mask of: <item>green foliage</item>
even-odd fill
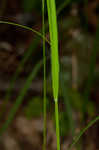
[[[59,80],[59,62],[58,58],[59,60],[58,55],[58,37],[57,28],[57,24],[56,11],[55,2],[52,0],[51,1],[47,0],[48,15],[49,21],[50,38],[51,42],[51,61],[52,77],[52,84],[53,90],[54,100],[57,101],[58,96]],[[54,22],[53,20],[54,18]]]
[[[26,62],[30,57],[32,53],[33,49],[35,49],[37,45],[39,40],[39,35],[40,37],[41,35],[42,39],[46,40],[44,36],[43,38],[43,36],[40,32],[38,32],[35,30],[29,27],[23,25],[17,24],[13,22],[0,21],[1,24],[7,24],[19,27],[33,32],[38,35],[38,39],[37,37],[36,40],[34,40],[32,44],[30,46],[27,53],[25,54],[22,60],[22,61],[16,71],[15,74],[12,79],[11,84],[7,91],[5,98],[5,100],[3,104],[2,109],[0,113],[0,119],[2,117],[4,110],[5,112],[6,104],[7,104],[9,99],[10,99],[11,93],[16,80],[18,77],[21,71],[21,70]]]
[[[60,125],[60,134],[61,136],[65,136],[69,134],[70,129],[70,125],[68,121],[68,117],[65,112],[61,112],[59,113]]]
[[[49,26],[50,35],[51,47],[51,63],[52,81],[53,95],[55,103],[55,115],[56,125],[56,129],[57,145],[57,150],[60,150],[60,138],[59,123],[58,105],[58,96],[59,92],[58,94],[59,86],[59,60],[58,56],[59,58],[58,53],[58,38],[57,23],[56,8],[55,0],[47,0],[47,8],[48,12]]]
[[[94,81],[95,73],[95,68],[96,62],[97,54],[99,50],[98,48],[99,38],[99,24],[98,22],[98,27],[96,32],[96,36],[94,41],[94,45],[90,60],[89,70],[88,75],[88,79],[85,90],[84,97],[84,99],[83,108],[85,114],[88,105],[88,101],[90,96],[91,89]]]
[[[78,141],[86,131],[98,121],[99,121],[99,116],[96,117],[96,118],[89,122],[87,126],[81,130],[79,134],[74,138],[74,140],[71,145],[69,149],[67,150],[72,150],[73,147]]]
[[[46,138],[45,133],[46,135],[46,111],[47,107],[46,98],[46,67],[45,46],[45,41],[49,43],[51,47],[51,59],[52,79],[53,92],[55,103],[55,115],[56,127],[57,145],[57,149],[60,150],[60,144],[59,125],[59,121],[60,119],[61,131],[61,135],[66,135],[70,129],[72,133],[73,136],[74,134],[75,125],[72,116],[72,109],[74,109],[82,114],[82,112],[87,113],[92,118],[95,114],[94,104],[93,102],[89,100],[90,93],[92,85],[93,85],[96,59],[97,54],[98,50],[99,32],[99,29],[97,30],[96,37],[94,44],[94,46],[91,58],[91,62],[89,67],[88,82],[87,82],[84,96],[83,96],[78,92],[80,91],[70,89],[69,82],[65,82],[65,80],[61,83],[61,94],[59,95],[63,96],[66,112],[62,112],[58,115],[58,100],[59,90],[58,92],[59,84],[59,70],[58,49],[58,41],[57,24],[56,9],[56,5],[54,0],[47,0],[47,4],[49,23],[50,37],[51,45],[50,43],[45,37],[45,33],[44,12],[44,1],[42,1],[43,7],[42,5],[43,27],[43,34],[40,33],[31,28],[14,23],[2,21],[0,21],[0,23],[8,24],[20,27],[33,32],[43,39],[43,55],[44,61],[43,59],[44,67],[44,120],[45,118],[44,123],[45,123],[44,128],[44,138]],[[33,68],[33,70],[26,82],[24,87],[20,93],[8,117],[8,119],[0,130],[0,135],[3,135],[2,134],[9,125],[13,119],[19,107],[23,101],[29,87],[36,75],[40,68],[42,64],[42,60],[40,63],[36,65],[36,68]],[[42,111],[43,107],[41,101],[43,100],[39,97],[35,97],[30,101],[25,109],[25,113],[28,119],[32,119],[32,117],[39,117],[42,113]],[[23,0],[23,7],[25,12],[30,12],[35,8],[40,6],[40,1],[31,0],[27,1],[28,0]],[[99,120],[99,116],[98,116],[87,125],[79,134],[74,140],[74,141],[71,147],[75,144],[77,143],[80,138],[85,132],[86,130]],[[65,7],[73,2],[73,0],[65,0],[62,2],[58,0],[56,4],[62,4],[58,9],[57,14],[59,14]],[[73,44],[71,41],[71,50],[74,46],[75,47],[81,51],[81,47],[82,43],[78,43],[78,41],[74,40],[73,39]],[[75,24],[73,20],[71,18],[70,22],[66,21],[66,24],[64,24],[65,29],[68,25],[69,28],[71,24]],[[20,69],[19,69],[15,76],[11,86],[11,91],[18,74],[19,76]],[[69,73],[63,74],[68,81],[69,79],[70,81],[70,75],[67,74]],[[23,61],[22,66],[23,66],[25,62],[29,57],[31,53]],[[85,44],[82,45],[83,49],[85,49]],[[77,0],[74,2],[78,2],[81,0]],[[37,46],[37,44],[39,40],[37,39],[38,41],[36,43]],[[9,92],[8,92],[8,98],[9,96]],[[84,40],[83,43],[85,43]],[[47,27],[48,23],[46,26]],[[67,31],[68,33],[68,28]],[[31,49],[33,48],[32,46]]]
[[[83,101],[82,97],[78,91],[74,89],[75,90],[71,89],[70,91],[71,95],[71,100],[73,107],[73,109],[74,107],[76,111],[77,110],[81,112],[82,112],[82,107]]]
[[[31,84],[33,79],[34,79],[38,72],[42,64],[42,61],[40,61],[35,67],[31,73],[30,74],[26,81],[26,82],[23,89],[21,90],[19,95],[17,99],[16,100],[16,101],[11,110],[8,116],[8,118],[3,126],[0,130],[0,137],[2,135],[4,131],[8,128],[9,125],[12,121],[13,120],[16,113],[18,109],[22,103],[27,92],[27,91],[29,88]]]
[[[26,1],[28,0],[23,0],[22,5],[25,12],[30,12],[34,9],[37,8],[40,4],[40,0],[30,0]]]
[[[90,117],[96,116],[95,115],[95,106],[93,102],[91,101],[89,101],[87,107],[87,112]]]
[[[0,24],[6,24],[19,27],[26,30],[30,31],[34,33],[43,39],[43,37],[46,41],[47,42],[50,44],[50,42],[46,39],[47,38],[43,36],[42,33],[41,33],[30,27],[19,24],[13,22],[5,21],[0,21]]]
[[[40,117],[42,115],[43,109],[42,101],[41,97],[35,97],[29,101],[24,111],[26,116],[28,119],[32,119],[34,117]]]
[[[64,102],[65,107],[64,114],[63,112],[64,117],[62,118],[64,118],[69,121],[67,121],[67,126],[69,126],[69,130],[70,129],[69,131],[71,132],[72,136],[74,136],[75,123],[72,116],[73,115],[72,111],[71,98],[70,92],[67,80],[66,81],[66,76],[64,79],[63,73],[62,71],[60,78],[61,76],[60,81],[62,94]]]
[[[72,105],[75,110],[81,112],[81,115],[84,110],[82,109],[83,103],[83,98],[80,93],[76,90],[72,90],[74,89],[70,90],[71,100]],[[86,113],[91,117],[93,117],[95,114],[95,110],[94,103],[90,100],[89,100],[86,107],[87,109],[86,108]]]

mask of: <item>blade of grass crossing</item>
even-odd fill
[[[46,95],[46,60],[45,45],[45,40],[43,37],[43,60],[44,74],[44,79],[43,92],[44,92],[43,95],[43,110],[44,122],[43,137],[43,150],[46,150],[46,128],[47,130],[46,123],[47,123],[46,118],[47,110]],[[43,34],[42,32],[44,38],[45,36],[45,16],[44,18],[45,10],[45,0],[42,0],[42,26],[43,26],[42,28],[43,32],[42,30]]]
[[[47,38],[46,40],[46,37],[43,37],[43,35],[41,33],[30,27],[19,24],[13,22],[5,21],[0,21],[0,24],[6,24],[16,26],[21,28],[27,30],[31,31],[36,34],[43,39],[44,38],[49,45],[50,43]]]
[[[52,81],[53,95],[55,103],[55,113],[56,125],[56,129],[57,145],[57,150],[60,150],[60,140],[59,125],[58,109],[58,96],[59,80],[59,60],[58,56],[59,58],[58,53],[58,37],[57,24],[56,9],[55,0],[47,0],[47,8],[48,12],[49,28],[50,33],[51,49],[51,61],[52,77]]]

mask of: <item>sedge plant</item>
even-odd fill
[[[55,4],[55,0],[47,0],[47,7],[48,11],[49,25],[51,46],[51,59],[52,77],[53,94],[55,105],[55,109],[56,127],[57,145],[57,150],[60,150],[60,142],[59,125],[58,108],[58,97],[59,79],[59,68],[58,43],[58,38],[57,25],[56,8]],[[24,97],[25,96],[28,89],[32,81],[37,74],[37,73],[40,68],[42,64],[42,60],[39,64],[37,64],[35,68],[32,72],[28,78],[24,87],[20,93],[16,101],[16,102],[13,107],[9,114],[8,118],[4,125],[0,130],[0,135],[2,135],[2,134],[11,122],[13,119],[19,107],[23,101]],[[31,31],[36,33],[39,36],[43,38],[43,53],[44,61],[43,59],[44,67],[44,78],[45,82],[44,83],[44,87],[45,91],[44,92],[45,94],[44,98],[44,102],[46,99],[46,65],[45,48],[45,42],[46,40],[49,44],[50,43],[45,37],[44,19],[44,16],[43,17],[43,35],[40,33],[36,31],[31,28],[14,23],[2,21],[0,21],[0,23],[8,24],[17,26],[22,28],[27,29]],[[99,116],[98,116],[88,124],[79,134],[75,139],[73,143],[70,148],[71,150],[73,145],[74,146],[78,141],[80,137],[84,134],[86,130],[99,120]],[[45,129],[44,134],[44,147],[46,150],[46,129]],[[42,0],[42,14],[44,15],[44,1]],[[46,118],[46,110],[45,108],[44,116],[45,114],[45,120]],[[45,104],[47,103],[45,102],[43,103]],[[97,41],[96,44],[97,46]],[[45,124],[46,126],[46,121]],[[68,2],[70,2],[69,0]],[[46,105],[45,106],[46,109]],[[44,127],[45,128],[45,125]]]
[[[29,58],[33,55],[31,55],[34,49],[36,49],[37,46],[41,38],[38,37],[42,37],[41,32],[40,33],[33,29],[29,27],[21,25],[22,24],[17,24],[13,22],[6,21],[2,21],[1,19],[0,24],[7,24],[19,27],[33,32],[37,34],[38,36],[33,40],[28,49],[28,52],[24,55],[22,60],[19,65],[19,66],[16,71],[11,81],[10,87],[8,89],[5,96],[5,100],[3,104],[2,109],[0,113],[0,118],[1,118],[3,113],[6,109],[6,105],[8,101],[10,98],[12,90],[16,80],[18,77],[21,71],[21,68],[23,68],[25,63],[28,61],[28,57]],[[57,10],[57,15],[59,15],[64,8],[68,6],[71,2],[71,0],[67,0],[69,1],[63,1],[65,2],[61,4]],[[42,1],[42,19],[43,21],[44,7],[44,1]],[[47,26],[48,28],[48,22],[44,23],[46,24],[43,24],[44,30],[42,31],[46,30]],[[44,41],[48,42],[46,38],[45,40],[43,37],[43,41],[46,40]],[[46,88],[47,87],[43,88],[46,89]],[[45,37],[44,34],[43,36]],[[45,108],[45,103],[44,106]]]
[[[6,105],[8,102],[10,98],[12,90],[14,86],[15,82],[19,75],[21,71],[21,68],[23,68],[25,63],[26,63],[28,59],[33,55],[31,55],[33,51],[33,50],[36,46],[39,40],[39,38],[41,39],[42,38],[43,39],[50,44],[50,42],[44,37],[43,36],[41,33],[29,27],[19,24],[13,23],[15,22],[0,21],[0,24],[7,24],[15,26],[22,28],[26,30],[32,31],[34,33],[39,37],[37,38],[35,39],[33,43],[34,44],[30,46],[27,52],[27,54],[26,52],[21,62],[20,63],[18,68],[17,68],[15,73],[13,77],[12,78],[10,86],[7,91],[6,95],[5,96],[5,100],[2,106],[2,108],[0,114],[0,118],[1,118],[3,114],[6,109]]]
[[[31,84],[33,79],[35,78],[43,63],[42,60],[33,68],[33,71],[32,71],[27,79],[23,89],[21,90],[19,95],[16,100],[15,104],[13,105],[12,109],[9,113],[8,118],[5,122],[4,124],[0,129],[0,137],[8,127],[14,118],[15,115],[18,109],[22,103],[27,92]],[[21,63],[21,67],[20,65],[19,68],[17,70],[17,72],[16,72],[14,77],[11,83],[11,87],[9,88],[6,96],[6,100],[4,104],[4,108],[3,106],[4,109],[7,101],[8,102],[10,95],[16,79],[19,74],[21,70],[21,68],[27,60],[32,52],[32,49],[29,54],[28,52],[28,55],[24,56],[24,58]],[[36,34],[40,37],[45,41],[49,43],[50,45],[50,42],[44,37],[43,36],[41,33],[29,27],[18,24],[17,24],[13,22],[0,21],[0,23],[5,24],[7,24],[23,28],[23,29],[27,29],[27,30],[31,31]],[[3,110],[0,115],[1,116],[4,111],[5,110]]]
[[[58,108],[58,96],[59,80],[59,68],[58,51],[58,40],[57,25],[56,12],[55,1],[51,0],[52,1],[47,0],[48,15],[49,21],[50,36],[51,42],[51,60],[52,76],[52,81],[53,93],[55,104],[55,112],[56,124],[56,128],[57,144],[57,149],[60,150],[60,140],[59,129],[59,125]],[[29,78],[29,81],[27,79],[26,86],[24,86],[25,90],[22,90],[22,91],[19,96],[9,115],[8,119],[5,123],[3,127],[2,129],[1,127],[1,134],[2,134],[11,122],[14,117],[15,114],[17,110],[22,102],[24,96],[26,92],[29,87],[30,83],[31,83],[32,79],[30,80]],[[43,38],[43,40],[45,40],[49,43],[49,41],[38,32],[37,32],[34,30],[28,27],[24,26],[14,23],[2,21],[0,21],[0,23],[3,23],[13,25],[24,28],[28,30],[32,30],[31,31],[36,33],[39,36]],[[44,53],[44,48],[43,50],[43,55]],[[54,18],[54,23],[53,20],[53,16]],[[45,43],[45,41],[44,42],[43,46]],[[29,84],[27,83],[29,82]]]
[[[45,49],[45,41],[49,43],[49,42],[45,37],[45,29],[48,24],[44,24],[44,0],[42,0],[42,12],[43,28],[43,37],[42,34],[29,27],[14,23],[15,22],[0,21],[0,24],[7,24],[19,27],[33,32],[37,34],[38,36],[39,37],[39,36],[43,38],[43,52],[44,62],[43,60],[44,66],[44,138],[43,147],[45,150],[46,146],[46,64]],[[24,65],[25,63],[28,59],[32,53],[32,49],[30,44],[30,47],[28,51],[24,57],[15,74],[11,82],[11,86],[10,87],[7,91],[7,95],[5,96],[5,100],[2,110],[0,114],[0,119],[2,115],[5,110],[5,107],[11,95],[11,92],[13,88],[15,81],[19,75],[21,71],[21,69]],[[16,107],[16,102],[14,106],[14,107],[10,113],[8,119],[5,123],[3,127],[2,129],[1,127],[1,134],[2,134],[11,122],[14,117],[16,111],[17,111],[18,107],[19,106],[20,106],[23,100],[20,99],[18,100],[20,101],[18,106],[17,104],[17,107]],[[61,5],[60,6],[57,11],[57,15],[59,15],[62,9],[64,9],[64,7],[65,7],[71,2],[69,1]],[[36,42],[36,46],[38,44],[39,40],[39,38],[36,38],[38,40],[35,40]],[[55,105],[56,107],[57,109],[57,105]],[[25,97],[23,95],[23,98],[22,99]],[[21,91],[20,94],[21,96]],[[17,108],[16,110],[15,107]],[[35,42],[32,42],[34,43],[35,43]],[[13,117],[11,117],[12,115]],[[27,89],[28,91],[28,88]]]

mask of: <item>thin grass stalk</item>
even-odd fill
[[[60,134],[59,129],[60,131],[59,122],[59,116],[58,107],[58,103],[59,102],[55,101],[55,112],[56,126],[56,130],[57,144],[57,150],[60,150]]]
[[[58,98],[59,82],[59,63],[58,48],[58,37],[57,24],[56,9],[55,0],[47,0],[47,8],[48,12],[49,28],[50,33],[51,49],[51,63],[52,77],[52,81],[53,95],[55,103],[55,113],[56,125],[56,129],[57,145],[57,150],[60,150],[60,136],[59,125],[58,104]]]
[[[47,128],[47,122],[46,117],[47,113],[47,109],[46,94],[46,59],[45,44],[45,38],[44,38],[43,39],[43,60],[44,74],[44,79],[43,83],[44,81],[43,85],[44,83],[43,88],[43,113],[44,119],[43,134],[43,150],[46,150],[46,141],[47,137],[46,139],[47,132],[46,134],[47,130],[46,132]],[[43,36],[43,37],[45,37],[45,15],[44,17],[45,13],[45,0],[42,0],[42,28],[43,32],[42,30],[43,34],[42,32]]]
[[[30,27],[24,25],[18,24],[14,22],[4,21],[0,21],[0,24],[6,24],[16,26],[21,28],[27,30],[31,31],[43,39],[44,38],[47,43],[50,44],[50,43],[46,37],[43,37],[42,33],[37,31],[34,29]]]

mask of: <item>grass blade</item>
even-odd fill
[[[59,123],[58,107],[58,97],[59,81],[59,60],[58,56],[59,58],[58,53],[58,38],[57,23],[56,11],[55,0],[47,0],[47,8],[48,12],[49,26],[50,35],[51,47],[51,61],[52,77],[52,81],[53,95],[55,103],[55,113],[56,125],[56,129],[57,145],[57,150],[60,150],[60,138]]]
[[[72,148],[78,141],[85,132],[92,126],[94,125],[92,124],[95,124],[98,120],[99,122],[99,117],[98,115],[95,119],[90,122],[89,123],[85,128],[81,130],[81,131],[78,135],[78,137],[77,135],[74,141],[68,150],[71,150]]]
[[[51,60],[52,76],[52,80],[53,92],[54,100],[57,101],[58,97],[59,80],[59,65],[58,50],[58,40],[57,25],[56,11],[55,4],[55,0],[47,0],[48,15],[49,21],[50,38],[51,42]]]

